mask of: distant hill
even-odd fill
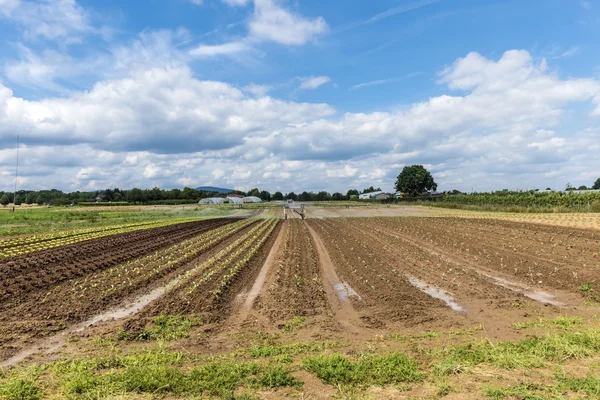
[[[209,191],[221,193],[229,193],[233,191],[233,189],[229,189],[216,187],[210,186],[200,186],[202,187],[197,187],[196,190],[203,191]]]

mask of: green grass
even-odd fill
[[[563,397],[557,397],[558,395],[552,387],[548,387],[534,383],[528,382],[526,383],[522,383],[512,387],[500,388],[488,388],[485,392],[486,396],[495,400],[509,399],[532,400],[547,400],[550,398],[557,399]]]
[[[587,284],[582,284],[579,289],[583,292],[589,292],[593,291],[593,288],[591,284],[589,283],[585,283]]]
[[[555,384],[551,386],[532,382],[525,382],[512,386],[499,388],[495,387],[491,387],[485,390],[486,396],[494,400],[511,399],[535,400],[564,399],[564,394],[573,393],[583,396],[577,398],[591,398],[595,399],[600,398],[600,378],[590,375],[578,378],[568,377],[563,374],[557,374],[554,378]]]
[[[480,364],[486,364],[505,369],[530,368],[538,368],[543,366],[548,362],[563,362],[567,360],[588,357],[600,352],[600,331],[596,330],[583,331],[583,332],[552,334],[544,336],[533,336],[517,342],[504,342],[494,343],[487,339],[445,349],[432,356],[439,359],[434,364],[434,370],[437,375],[448,375],[462,373],[466,368],[476,366]]]
[[[336,342],[280,344],[275,342],[276,336],[262,335],[263,341],[248,348],[242,348],[234,353],[215,356],[203,356],[185,351],[170,351],[162,341],[129,354],[122,353],[119,341],[103,342],[99,356],[78,358],[0,371],[0,399],[38,399],[43,397],[89,399],[144,396],[179,398],[201,397],[240,398],[240,393],[249,398],[254,391],[269,392],[284,387],[294,390],[301,389],[303,382],[295,376],[297,371],[303,370],[338,390],[338,396],[346,398],[364,398],[366,389],[373,386],[403,388],[410,386],[431,391],[433,397],[442,397],[461,389],[460,376],[464,376],[468,382],[482,370],[492,370],[499,380],[504,376],[518,378],[517,384],[506,387],[490,387],[475,395],[496,399],[552,399],[571,394],[586,398],[600,398],[600,380],[590,364],[583,376],[568,376],[563,372],[547,377],[543,384],[522,381],[523,377],[544,375],[549,368],[559,370],[564,365],[600,356],[600,332],[596,327],[588,328],[579,320],[561,317],[541,322],[560,329],[542,336],[531,336],[516,342],[469,339],[461,345],[446,346],[438,345],[424,346],[422,342],[406,342],[405,351],[389,351],[390,343],[399,346],[397,342],[371,342],[368,352],[353,351],[344,355],[336,348],[345,346]],[[188,326],[183,317],[164,317],[154,321],[148,329],[161,337],[178,337],[181,326]],[[535,375],[527,374],[537,368]]]
[[[24,209],[19,209],[14,213],[0,210],[0,236],[9,236],[23,234],[29,234],[70,230],[84,228],[164,220],[183,218],[227,216],[235,210],[229,209],[202,208],[193,206],[176,207],[133,206],[125,210],[121,209],[113,211],[59,207]]]
[[[285,323],[283,330],[286,332],[290,332],[294,330],[295,328],[299,328],[303,326],[305,321],[305,318],[299,316],[295,316],[289,321]]]
[[[536,321],[522,322],[514,323],[513,325],[516,329],[520,330],[530,328],[555,328],[565,330],[569,330],[579,326],[583,325],[584,321],[583,319],[579,317],[560,316],[553,319],[548,319],[540,318]]]
[[[13,400],[37,400],[43,398],[43,393],[36,384],[36,383],[30,380],[18,378],[16,379],[10,379],[5,382],[0,382],[0,399]]]
[[[133,334],[127,331],[121,331],[117,334],[117,338],[121,340],[138,340],[142,341],[153,340],[162,340],[167,341],[180,339],[189,337],[191,328],[197,326],[201,326],[203,322],[201,317],[192,317],[166,316],[158,316],[151,324],[151,326],[144,329],[138,334]]]
[[[338,353],[312,356],[303,360],[303,368],[314,374],[324,383],[334,385],[381,385],[396,384],[421,381],[422,377],[415,360],[402,353],[393,353],[381,355],[364,355],[353,361]]]
[[[254,358],[261,358],[279,356],[289,356],[312,352],[319,352],[331,348],[342,347],[343,345],[335,341],[329,341],[331,342],[315,343],[308,343],[302,342],[285,345],[269,344],[271,343],[263,344],[258,344],[251,347],[248,352],[249,355]]]

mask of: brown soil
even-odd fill
[[[600,264],[600,234],[592,230],[588,230],[493,220],[449,218],[423,219],[376,219],[354,220],[362,229],[375,229],[379,232],[390,232],[423,248],[432,249],[459,262],[466,262],[476,265],[480,268],[514,277],[530,286],[545,289],[569,290],[577,293],[583,284],[599,285],[600,279],[597,268]]]
[[[106,292],[106,285],[90,286],[84,294],[73,296],[74,283],[72,279],[58,284],[23,293],[17,297],[12,297],[0,305],[0,342],[2,349],[0,353],[0,359],[16,352],[23,344],[35,337],[45,336],[100,313],[128,298],[134,298],[138,293],[142,294],[157,287],[164,285],[191,266],[210,255],[210,249],[204,252],[169,266],[158,275],[139,275],[146,278],[140,278],[133,282],[126,290],[120,291]],[[198,236],[210,230],[233,221],[227,219],[202,221],[202,229],[193,229]],[[80,281],[94,279],[99,268],[94,268],[87,271],[86,276],[79,272]],[[109,257],[115,262],[107,265],[103,264],[104,269],[121,264],[118,258]],[[158,250],[157,255],[162,251],[166,257],[170,248]],[[188,226],[180,226],[180,229],[189,230]],[[154,239],[163,243],[160,236]],[[116,253],[121,250],[115,249]]]
[[[111,333],[122,326],[135,332],[157,315],[201,314],[207,322],[193,336],[176,344],[187,351],[208,354],[231,352],[238,346],[248,346],[249,337],[276,336],[284,342],[338,340],[349,343],[352,349],[365,350],[364,343],[397,333],[463,330],[481,326],[478,335],[503,339],[514,339],[526,334],[512,327],[514,322],[529,321],[538,317],[550,318],[560,315],[588,317],[599,310],[598,305],[585,298],[591,295],[580,290],[582,284],[590,284],[596,292],[600,287],[597,271],[600,264],[598,231],[495,220],[456,218],[379,217],[365,218],[299,219],[298,215],[288,210],[288,219],[279,225],[244,269],[239,273],[219,299],[210,294],[226,271],[221,271],[200,285],[189,302],[180,302],[177,291],[169,292],[126,321],[107,325]],[[16,335],[42,335],[45,329],[49,331],[61,329],[61,325],[106,308],[109,304],[96,300],[92,292],[85,299],[73,300],[68,296],[68,281],[61,285],[50,285],[35,292],[42,294],[56,286],[61,288],[51,306],[36,303],[36,298],[24,296],[27,305],[13,311],[0,307],[0,340],[10,344],[17,343]],[[248,227],[194,260],[188,260],[151,282],[142,282],[130,293],[116,294],[109,303],[115,304],[129,295],[139,295],[168,282],[212,257],[248,231]],[[542,291],[554,296],[563,305],[548,305],[524,295],[529,291]],[[303,317],[303,327],[285,328],[294,317]],[[249,308],[242,305],[257,294],[250,292],[252,288],[261,289]],[[511,282],[514,286],[499,284],[496,278]]]
[[[138,318],[146,318],[164,314],[169,315],[194,314],[201,315],[206,322],[218,322],[228,316],[234,308],[240,306],[238,294],[247,292],[251,288],[275,241],[279,230],[279,225],[266,240],[258,251],[242,271],[236,275],[220,298],[216,298],[211,291],[228,271],[228,267],[212,276],[196,288],[191,296],[187,294],[189,288],[186,284],[177,288],[153,302],[141,312]],[[238,258],[228,260],[228,265],[234,265],[243,255]],[[179,301],[185,297],[186,301]]]
[[[75,278],[141,257],[152,252],[182,241],[206,231],[236,221],[235,219],[221,218],[217,219],[171,225],[164,227],[149,229],[114,235],[17,257],[6,258],[0,261],[0,281],[3,289],[0,293],[0,304],[8,300],[11,307],[23,300],[23,295],[40,290],[47,292],[48,288],[68,280]]]
[[[366,326],[373,328],[383,328],[392,323],[399,323],[408,329],[417,326],[426,327],[433,324],[449,327],[454,326],[461,317],[446,307],[442,301],[434,299],[412,286],[404,275],[398,271],[399,267],[382,255],[378,248],[368,243],[363,236],[347,229],[340,229],[331,223],[332,220],[309,220],[308,222],[324,243],[339,277],[342,281],[347,282],[361,298],[351,297],[352,304],[359,311],[361,319]]]

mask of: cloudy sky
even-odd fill
[[[600,4],[593,0],[178,0],[0,0],[0,191],[14,188],[16,134],[21,135],[19,188],[27,189],[95,190],[110,187],[174,187],[212,185],[247,190],[255,186],[272,191],[327,190],[332,192],[375,185],[391,191],[396,177],[404,165],[422,164],[431,170],[441,189],[479,190],[540,188],[590,185],[600,174]]]

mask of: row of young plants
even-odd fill
[[[581,193],[561,192],[539,192],[529,191],[527,192],[504,192],[464,194],[447,196],[442,197],[440,201],[444,203],[449,203],[473,205],[487,205],[510,206],[535,207],[555,207],[574,208],[591,206],[600,207],[600,192]],[[600,211],[599,207],[594,211]]]
[[[222,276],[217,285],[210,293],[218,300],[232,283],[236,277],[250,262],[275,229],[278,223],[278,220],[272,219],[267,226],[267,228],[258,238],[254,243],[232,267],[228,270],[226,274]],[[227,266],[228,262],[223,265]]]
[[[251,259],[262,245],[268,238],[278,224],[279,220],[275,219],[271,219],[262,221],[242,236],[208,260],[187,272],[178,282],[168,290],[173,294],[165,296],[170,298],[169,303],[189,304],[197,289],[202,286],[212,278],[223,272],[229,266],[231,266],[229,272],[225,275],[217,286],[211,293],[212,297],[217,298],[223,293],[223,290],[233,278]],[[180,297],[179,303],[173,300],[173,295]]]
[[[169,272],[173,267],[187,262],[213,247],[228,237],[243,229],[254,222],[251,218],[225,225],[162,250],[157,251],[139,259],[133,260],[77,281],[72,281],[72,297],[80,297],[85,296],[87,291],[99,287],[103,287],[102,298],[109,296],[116,292],[126,290],[134,286],[139,282],[151,281],[156,277]]]
[[[73,244],[89,240],[96,239],[112,235],[127,233],[139,230],[146,229],[158,228],[181,223],[197,221],[197,217],[164,221],[139,223],[135,224],[118,225],[98,228],[91,228],[66,232],[31,236],[27,237],[8,239],[0,241],[0,258],[13,257]]]
[[[457,219],[411,219],[409,224],[405,219],[383,218],[362,219],[359,223],[373,222],[367,229],[373,229],[374,224],[394,231],[401,235],[423,241],[441,250],[445,249],[458,256],[494,271],[501,271],[535,285],[542,284],[562,289],[569,288],[574,291],[578,291],[580,285],[596,280],[596,274],[592,267],[599,264],[600,256],[596,239],[583,231],[576,231],[548,228],[542,226],[508,225],[498,221],[488,221]]]

